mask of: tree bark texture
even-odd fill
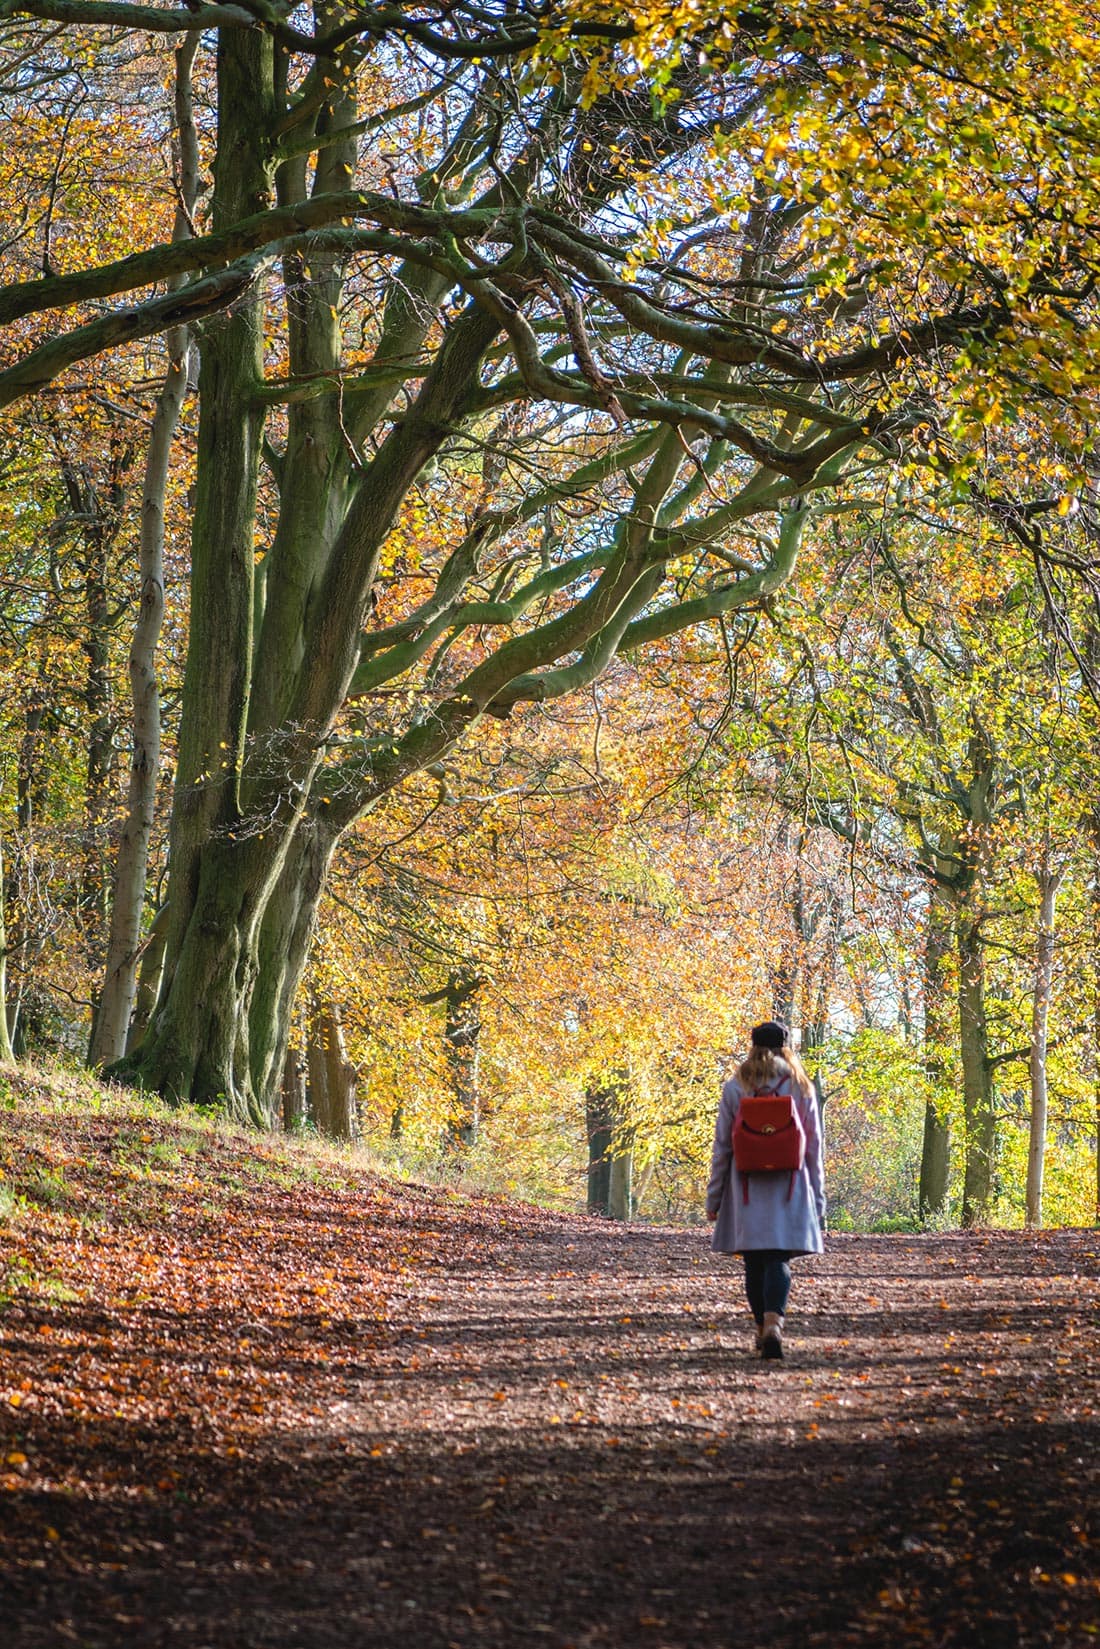
[[[114,421],[110,421],[106,451],[98,463],[84,456],[74,456],[55,430],[60,470],[69,512],[59,522],[64,533],[76,526],[77,542],[75,557],[83,606],[81,644],[85,659],[82,726],[85,734],[85,767],[82,860],[74,914],[87,959],[93,969],[101,965],[108,908],[107,897],[108,823],[113,807],[112,792],[116,758],[116,719],[111,661],[113,639],[124,609],[112,597],[111,551],[122,524],[126,482],[134,453]]]
[[[86,626],[84,644],[87,664],[84,695],[85,723],[87,731],[83,868],[78,913],[87,956],[93,967],[102,963],[104,931],[107,919],[107,835],[116,752],[116,718],[113,700],[113,685],[109,664],[112,633],[118,620],[111,615],[108,589],[107,553],[116,531],[116,519],[94,519],[84,533],[83,570]]]
[[[163,904],[155,915],[149,931],[141,945],[133,1006],[127,1033],[126,1052],[130,1052],[139,1045],[146,1031],[155,1008],[163,973],[168,921],[168,908]]]
[[[253,644],[254,536],[262,415],[256,399],[263,375],[262,311],[257,301],[248,299],[204,336],[200,352],[200,409],[192,545],[192,605],[170,847],[169,910],[165,968],[158,1005],[135,1060],[139,1080],[169,1096],[216,1098],[241,1119],[268,1122],[273,1095],[258,1105],[249,1080],[248,1011],[256,969],[255,942],[264,897],[275,871],[256,828],[244,822],[241,804]],[[247,38],[225,37],[218,48],[219,133],[213,208],[215,228],[267,205],[271,184],[255,128],[267,129],[273,108],[273,44],[257,32]]]

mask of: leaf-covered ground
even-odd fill
[[[711,1258],[705,1230],[630,1228],[383,1181],[325,1154],[246,1140],[196,1120],[115,1104],[52,1101],[10,1082],[0,1130],[0,1612],[7,1649],[130,1645],[209,1649],[443,1649],[457,1645],[699,1649],[705,1645],[1085,1645],[1100,1637],[1100,1334],[1096,1231],[832,1239],[824,1259],[799,1263],[785,1362],[766,1366],[751,1356],[735,1263]]]

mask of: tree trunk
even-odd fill
[[[588,1185],[587,1210],[589,1214],[607,1216],[610,1210],[611,1150],[614,1134],[619,1089],[615,1083],[594,1083],[586,1091],[585,1098],[588,1157],[587,1181]]]
[[[479,976],[458,970],[448,978],[445,997],[446,1007],[445,1038],[452,1093],[452,1107],[445,1142],[450,1150],[466,1152],[477,1142],[480,1126],[480,1042],[481,1020],[478,996],[484,980]]]
[[[288,1040],[283,1070],[282,1095],[282,1120],[284,1131],[288,1133],[298,1132],[304,1124],[308,1115],[307,1094],[307,1061],[301,1049]]]
[[[170,363],[157,401],[148,443],[142,494],[139,558],[140,598],[129,661],[132,706],[132,749],[126,819],[123,824],[114,879],[104,981],[94,1017],[89,1049],[89,1064],[98,1068],[123,1058],[135,998],[149,847],[153,829],[160,767],[160,705],[156,658],[164,611],[165,504],[172,446],[187,390],[191,358],[190,335],[186,328],[173,328],[165,336]],[[199,38],[195,35],[176,51],[176,110],[180,171],[180,200],[172,238],[178,242],[189,237],[199,186],[197,141],[191,106],[190,73]]]
[[[270,1109],[251,1093],[247,1016],[256,970],[256,939],[263,898],[277,873],[283,840],[266,838],[242,815],[241,795],[253,636],[255,506],[263,415],[255,394],[262,380],[263,324],[259,300],[249,297],[205,332],[201,346],[200,409],[192,548],[192,602],[170,846],[170,881],[166,968],[157,1010],[135,1060],[137,1079],[169,1097],[217,1099],[239,1119],[267,1123]],[[273,111],[273,50],[270,38],[256,32],[221,37],[218,50],[219,143],[212,228],[269,205],[270,177],[254,133],[257,120],[267,130]]]
[[[252,535],[257,427],[253,427],[256,339],[242,331],[252,311],[241,311],[205,339],[200,386],[199,476],[195,511],[193,601],[216,619],[191,626],[171,845],[170,922],[164,983],[149,1034],[127,1070],[164,1095],[216,1100],[241,1119],[267,1126],[276,1113],[285,1041],[287,989],[267,977],[273,966],[286,981],[301,975],[327,866],[340,832],[406,775],[443,754],[481,711],[474,697],[465,696],[450,719],[423,722],[406,741],[402,767],[368,760],[360,777],[331,781],[336,794],[310,797],[332,720],[343,701],[359,654],[363,611],[377,559],[400,502],[428,457],[438,448],[495,332],[495,324],[473,310],[453,325],[420,394],[438,418],[408,419],[394,427],[371,462],[372,485],[359,485],[311,608],[313,631],[292,700],[271,685],[267,704],[255,708],[251,741],[245,737],[253,622]],[[315,894],[285,892],[289,868],[300,851],[316,857]],[[232,658],[237,670],[216,669],[218,659]]]
[[[164,610],[164,504],[172,439],[186,394],[190,354],[186,333],[176,330],[168,335],[170,364],[157,404],[149,441],[142,502],[140,558],[141,592],[129,663],[133,710],[133,735],[126,817],[122,827],[113,887],[103,985],[95,1013],[89,1046],[89,1063],[98,1069],[123,1057],[136,993],[149,848],[153,830],[160,765],[160,709],[155,657]]]
[[[956,924],[959,977],[958,989],[960,1048],[963,1077],[963,1096],[966,1136],[963,1198],[961,1224],[969,1229],[988,1218],[992,1198],[996,1135],[991,1068],[989,1064],[985,995],[984,947],[981,932],[981,916],[965,905],[959,911]]]
[[[7,944],[5,911],[3,845],[0,837],[0,1064],[15,1064],[15,1058],[9,1031],[7,1013],[7,985],[6,981],[7,961]]]
[[[43,752],[47,739],[58,730],[57,718],[49,707],[53,689],[43,660],[40,656],[27,697],[16,771],[16,855],[5,861],[3,883],[6,944],[5,977],[8,1034],[17,1060],[23,1057],[22,1008],[32,987],[32,969],[42,951],[47,929],[34,921],[31,894],[39,874],[36,839],[39,816],[46,814],[48,782]]]
[[[89,965],[95,969],[103,964],[103,936],[107,918],[106,843],[115,757],[116,720],[113,708],[113,684],[109,664],[112,633],[115,626],[107,596],[108,573],[107,562],[108,549],[114,535],[113,523],[97,519],[86,530],[83,563],[86,628],[84,643],[87,666],[84,691],[84,713],[87,736],[81,888],[77,916]]]
[[[80,641],[85,660],[81,725],[86,737],[81,864],[74,914],[89,965],[97,969],[102,963],[106,915],[106,841],[112,802],[116,724],[111,666],[112,643],[121,614],[108,596],[111,582],[110,552],[119,531],[125,497],[125,479],[134,455],[113,419],[109,422],[105,452],[95,460],[65,449],[60,432],[55,429],[59,466],[70,513],[61,526],[76,525],[79,543],[74,562],[79,571],[84,616]]]
[[[632,1133],[621,1134],[616,1141],[610,1165],[608,1200],[608,1214],[610,1218],[626,1223],[631,1220],[633,1212],[633,1142]]]
[[[418,765],[437,759],[480,711],[469,696],[450,721],[419,722],[399,768],[389,742],[366,740],[348,775],[328,775],[323,794],[312,794],[321,762],[332,759],[330,735],[359,663],[367,601],[383,544],[413,481],[459,420],[499,323],[472,303],[448,328],[413,405],[361,459],[376,390],[360,400],[323,396],[289,406],[285,450],[264,449],[279,490],[278,526],[268,549],[257,559],[256,505],[263,432],[263,292],[257,287],[202,333],[196,490],[192,534],[192,605],[170,841],[169,921],[163,982],[148,1033],[122,1070],[162,1094],[218,1102],[239,1118],[267,1125],[278,1116],[289,1007],[304,968],[327,869],[341,832]],[[271,36],[259,31],[224,31],[218,45],[218,139],[212,226],[215,231],[270,204],[278,106]],[[286,263],[290,371],[310,380],[337,373],[340,357],[338,264],[321,247]],[[413,360],[438,316],[424,295],[434,281],[441,296],[451,281],[413,272],[383,316],[378,359]],[[355,114],[343,92],[332,88],[315,117],[325,125],[313,191],[347,187],[348,148],[326,140]],[[305,162],[281,163],[274,178],[281,203],[307,195]]]
[[[588,1212],[628,1222],[633,1212],[633,1133],[626,1125],[626,1104],[628,1080],[623,1071],[613,1071],[602,1079],[595,1079],[586,1091],[586,1120],[588,1136]]]
[[[266,902],[257,940],[257,974],[249,1008],[250,1079],[253,1092],[262,1099],[271,1092],[283,1064],[295,1001],[304,974],[314,934],[318,910],[336,841],[328,829],[308,818],[301,819],[287,848],[279,876]]]
[[[655,1172],[658,1158],[654,1156],[649,1159],[639,1176],[633,1181],[631,1199],[632,1211],[636,1214],[640,1209]]]
[[[922,1221],[944,1214],[947,1204],[950,1162],[950,1125],[942,1105],[946,1082],[945,1055],[952,1033],[945,972],[951,946],[953,915],[949,901],[934,883],[929,892],[923,976],[923,1069],[930,1092],[926,1101],[919,1180],[919,1214]]]
[[[331,1001],[319,1002],[315,1000],[310,1017],[306,1058],[308,1078],[307,1099],[310,1112],[319,1132],[328,1138],[349,1142],[359,1138],[357,1099],[358,1073],[347,1057],[340,1008]]]
[[[311,797],[332,718],[343,701],[359,651],[362,611],[380,550],[398,504],[446,430],[446,420],[494,333],[473,311],[467,324],[456,323],[437,361],[439,399],[431,399],[436,382],[430,373],[421,394],[441,413],[439,422],[409,419],[395,428],[374,459],[376,487],[360,487],[333,552],[331,578],[341,588],[316,599],[318,635],[283,726],[258,726],[245,769],[248,675],[214,670],[217,656],[248,659],[251,643],[253,560],[247,514],[211,482],[197,495],[195,543],[237,544],[237,579],[225,578],[228,554],[195,553],[194,590],[205,588],[198,562],[212,581],[235,583],[236,597],[219,612],[220,643],[207,625],[191,624],[171,846],[170,915],[165,978],[150,1032],[129,1068],[141,1083],[166,1095],[219,1101],[238,1118],[267,1126],[275,1115],[286,1034],[285,1005],[305,962],[323,881],[339,834],[408,774],[443,755],[480,712],[477,700],[467,694],[448,719],[425,720],[406,738],[401,766],[367,763],[364,776],[331,781],[336,794]],[[216,354],[199,392],[211,410],[200,417],[200,473],[226,458],[222,449],[240,428],[219,396],[220,359]],[[343,589],[352,571],[344,564],[365,542],[372,546],[355,601]],[[306,889],[295,885],[291,868],[303,853],[313,866]],[[225,753],[219,761],[218,727],[225,729]],[[211,511],[222,524],[212,531]]]
[[[1064,872],[1051,870],[1049,831],[1044,839],[1042,863],[1037,876],[1040,899],[1035,971],[1033,987],[1032,1027],[1029,1063],[1031,1101],[1025,1207],[1025,1218],[1028,1228],[1041,1226],[1048,1105],[1047,1065],[1049,1015],[1052,995],[1055,949],[1055,913],[1057,897]]]
[[[164,905],[157,911],[141,949],[133,1007],[127,1034],[126,1053],[139,1044],[146,1031],[156,1004],[163,972],[168,920],[168,907]]]

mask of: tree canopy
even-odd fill
[[[148,439],[142,521],[170,519],[184,491],[190,535],[186,598],[168,611],[187,656],[180,683],[157,1001],[134,1046],[123,1045],[142,944],[129,929],[116,945],[124,1011],[96,1056],[168,1095],[216,1101],[258,1121],[275,1115],[292,1012],[336,848],[363,819],[425,783],[461,788],[473,749],[496,761],[498,723],[512,723],[515,749],[540,745],[532,713],[592,690],[615,662],[669,659],[687,631],[729,658],[731,627],[768,608],[800,567],[827,591],[834,539],[947,506],[1022,544],[1050,586],[1076,567],[1065,536],[1090,518],[1096,377],[1097,43],[1084,11],[1032,1],[1007,15],[984,0],[926,7],[884,3],[722,6],[213,4],[174,8],[96,0],[0,2],[0,94],[19,123],[20,145],[0,174],[11,230],[0,255],[0,389],[6,449],[86,428],[134,429],[127,474]],[[153,775],[130,809],[152,817],[160,735],[150,722],[135,767]],[[173,459],[169,447],[197,362],[197,427]],[[143,590],[164,591],[156,534],[143,528]],[[160,610],[140,646],[148,695]]]

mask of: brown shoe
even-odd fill
[[[766,1360],[781,1360],[783,1356],[782,1336],[783,1318],[779,1313],[770,1312],[765,1314],[760,1340],[760,1350],[762,1358]]]

